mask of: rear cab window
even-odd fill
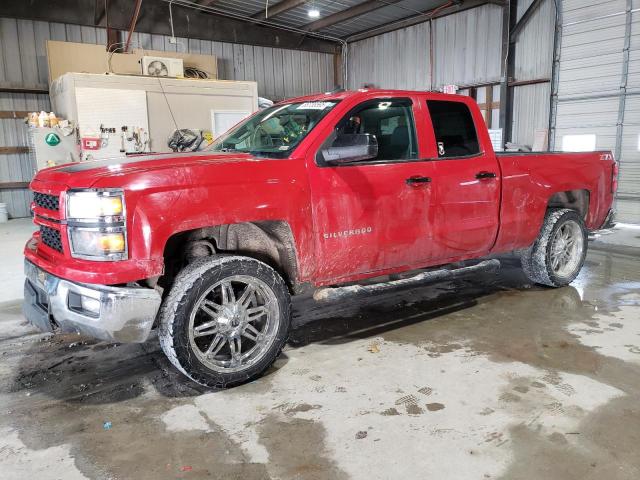
[[[438,153],[438,158],[456,158],[476,155],[480,153],[480,148],[476,131],[471,112],[467,105],[461,102],[434,100],[428,100],[427,105],[433,127]]]

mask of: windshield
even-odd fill
[[[277,105],[252,116],[224,134],[214,142],[209,150],[214,151],[230,151],[245,152],[260,156],[264,156],[276,158],[284,158],[289,156],[291,152],[308,134],[323,117],[339,102],[336,101],[305,102]]]

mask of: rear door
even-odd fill
[[[484,122],[477,109],[472,109],[463,101],[429,100],[426,104],[430,119],[437,157],[434,161],[435,172],[433,181],[435,213],[433,235],[433,256],[439,260],[445,260],[488,253],[495,241],[499,225],[500,192],[501,184],[499,165],[490,144]],[[488,145],[486,152],[482,145]]]
[[[432,197],[431,181],[435,165],[422,157],[419,142],[421,133],[416,128],[416,112],[425,108],[418,98],[380,98],[363,101],[347,111],[322,140],[326,144],[339,133],[376,135],[378,143],[378,156],[370,160],[338,165],[328,163],[323,159],[321,146],[309,150],[307,161],[312,198],[313,218],[317,249],[317,266],[316,277],[319,283],[336,282],[363,274],[418,264],[431,257],[430,221]]]

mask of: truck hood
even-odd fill
[[[62,184],[70,188],[89,188],[105,177],[116,178],[133,174],[167,169],[174,171],[194,166],[202,166],[212,164],[223,164],[253,162],[260,162],[267,159],[256,158],[248,154],[233,152],[195,152],[187,153],[147,154],[67,164],[45,169],[38,172],[33,181],[36,183],[41,182]]]

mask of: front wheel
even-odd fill
[[[556,287],[568,285],[577,277],[585,261],[587,250],[587,230],[583,220],[577,212],[567,209],[550,209],[546,215],[539,235],[533,245],[522,254],[521,261],[524,272],[531,281],[539,284]]]
[[[226,387],[240,384],[258,376],[274,362],[286,342],[290,326],[290,297],[284,281],[271,267],[255,259],[237,256],[214,256],[198,260],[190,264],[179,273],[170,292],[161,307],[159,335],[161,346],[171,363],[191,379],[206,387]]]

